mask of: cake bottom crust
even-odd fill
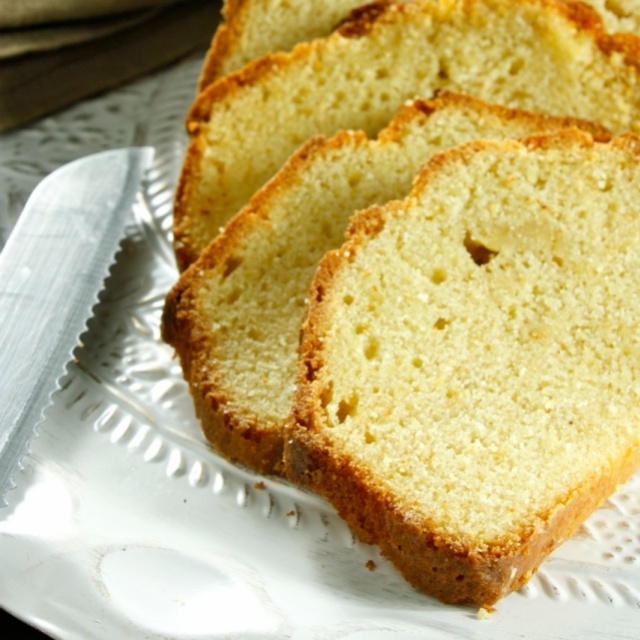
[[[287,440],[284,453],[286,474],[289,480],[317,492],[329,501],[362,541],[379,546],[383,555],[391,561],[410,584],[445,603],[474,603],[483,607],[491,607],[507,594],[524,586],[551,551],[572,535],[593,511],[640,467],[640,447],[635,447],[604,474],[596,476],[573,490],[547,514],[536,519],[536,523],[511,536],[512,543],[476,552],[411,519],[368,477],[351,463],[348,457],[335,455],[326,444],[307,432],[301,430]]]

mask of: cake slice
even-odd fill
[[[298,337],[312,274],[324,252],[341,245],[349,218],[358,209],[408,195],[418,166],[436,151],[476,137],[494,138],[517,137],[539,131],[551,131],[578,124],[604,141],[609,133],[598,125],[549,117],[487,104],[470,97],[445,92],[432,101],[417,101],[404,107],[375,141],[358,132],[340,132],[330,139],[317,138],[307,143],[225,228],[193,266],[184,273],[168,297],[163,318],[163,338],[177,349],[206,438],[227,457],[263,473],[281,472],[285,422],[290,414],[295,380]]]
[[[370,5],[329,37],[298,45],[291,53],[268,55],[211,85],[199,95],[190,113],[188,125],[192,135],[176,193],[174,213],[174,245],[179,267],[183,269],[196,259],[221,228],[284,163],[293,151],[315,134],[331,135],[341,129],[358,129],[372,135],[383,128],[403,102],[414,97],[431,97],[437,88],[447,88],[472,94],[488,101],[531,110],[598,121],[615,132],[638,129],[640,97],[638,72],[640,38],[627,34],[604,34],[598,15],[585,4],[548,0],[424,0],[405,4]]]
[[[446,602],[473,602],[487,607],[526,583],[543,559],[640,465],[640,342],[638,338],[640,251],[640,138],[629,133],[608,143],[595,143],[588,135],[575,130],[516,141],[476,141],[438,154],[423,168],[409,198],[363,212],[353,220],[347,243],[324,258],[313,280],[308,315],[304,323],[294,417],[285,452],[287,477],[324,495],[364,541],[377,544],[412,584]]]
[[[351,11],[364,4],[363,0],[326,0],[320,3],[311,3],[305,0],[226,0],[223,7],[223,20],[215,32],[211,45],[207,53],[199,81],[200,91],[217,79],[237,70],[254,59],[271,52],[288,51],[300,42],[326,36],[344,20],[348,18]],[[604,21],[608,32],[627,31],[640,34],[640,6],[636,0],[620,0],[613,2],[606,0],[592,0],[588,3],[597,9]]]

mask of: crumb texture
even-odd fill
[[[635,327],[638,310],[637,295],[640,177],[635,137],[631,144],[584,146],[579,137],[576,144],[490,146],[475,153],[468,150],[435,159],[424,172],[414,194],[400,206],[383,209],[384,228],[375,235],[355,234],[315,310],[306,335],[307,363],[314,362],[313,391],[313,428],[327,438],[333,456],[344,456],[366,472],[374,489],[388,493],[414,524],[426,522],[430,528],[481,551],[513,543],[582,487],[622,462],[639,443],[640,341]]]

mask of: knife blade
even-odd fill
[[[0,256],[0,507],[6,506],[6,494],[14,486],[13,477],[17,472],[48,406],[89,318],[119,247],[128,221],[133,221],[133,205],[143,177],[153,158],[153,149],[149,147],[131,147],[102,152],[76,160],[54,171],[37,186],[28,200]]]

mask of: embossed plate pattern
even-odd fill
[[[176,278],[170,240],[172,195],[186,143],[182,125],[201,63],[195,59],[71,113],[40,123],[34,130],[5,138],[17,158],[27,147],[67,126],[74,153],[94,152],[99,138],[92,117],[77,118],[89,108],[111,122],[117,144],[150,144],[156,148],[156,160],[135,206],[138,224],[129,229],[101,300],[36,439],[0,519],[0,605],[54,636],[65,639],[232,638],[360,639],[553,638],[564,640],[599,637],[640,639],[640,476],[636,476],[590,518],[577,535],[553,553],[527,587],[503,600],[489,620],[477,620],[475,608],[445,606],[412,590],[374,548],[358,542],[330,507],[320,499],[278,480],[260,477],[225,462],[207,447],[194,416],[188,391],[171,349],[160,341],[159,322],[165,294]],[[39,159],[20,170],[0,154],[0,176],[13,207],[17,201],[15,185],[37,174]]]

